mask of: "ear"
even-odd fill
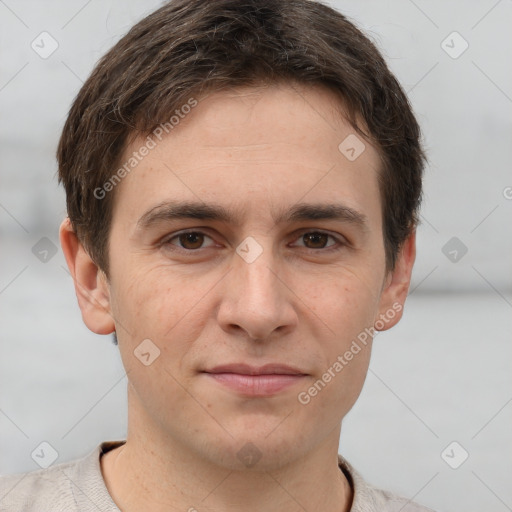
[[[111,310],[108,280],[105,275],[92,260],[79,240],[71,225],[68,217],[61,224],[59,232],[60,241],[70,273],[74,281],[76,294],[84,323],[93,332],[99,334],[109,334],[115,331],[115,325]]]
[[[402,316],[404,304],[406,299],[410,284],[411,276],[416,254],[416,232],[414,229],[402,246],[398,254],[394,270],[389,272],[386,277],[379,304],[379,315],[375,319],[374,327],[378,331],[384,331],[389,329],[398,323]]]

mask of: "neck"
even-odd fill
[[[101,468],[107,488],[118,508],[124,512],[150,510],[155,512],[177,510],[192,512],[214,511],[233,512],[241,510],[252,512],[264,510],[270,512],[302,512],[306,510],[324,510],[328,512],[349,512],[352,499],[351,487],[338,465],[337,453],[341,426],[333,430],[326,441],[313,450],[283,464],[278,463],[258,470],[258,465],[244,469],[233,469],[186,447],[168,434],[162,435],[157,429],[135,428],[139,424],[133,414],[130,418],[126,444],[107,452],[101,459]]]

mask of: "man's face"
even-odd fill
[[[376,150],[365,142],[366,148],[354,161],[337,147],[355,130],[335,114],[336,98],[322,88],[271,87],[262,90],[248,89],[212,94],[197,105],[117,186],[109,245],[110,277],[108,285],[109,304],[129,382],[130,428],[162,443],[173,441],[198,456],[227,467],[240,468],[242,455],[261,456],[259,468],[293,460],[327,442],[337,446],[341,421],[357,399],[364,382],[370,355],[370,341],[340,367],[334,364],[353,346],[354,340],[392,307],[394,297],[386,274],[380,197],[377,176],[380,162]],[[190,218],[169,216],[170,208],[185,202],[224,210],[230,218]],[[214,369],[220,365],[243,365],[259,369],[265,365],[286,365],[295,376],[236,376],[248,368]],[[124,152],[126,160],[146,142],[139,138]],[[331,205],[338,208],[331,217],[323,211]],[[397,322],[396,314],[386,327]]]

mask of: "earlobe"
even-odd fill
[[[389,329],[398,323],[402,316],[404,304],[408,293],[414,263],[416,255],[416,231],[413,230],[402,246],[398,254],[394,270],[387,275],[385,285],[381,294],[379,309],[379,314],[375,321],[374,328],[380,332]]]
[[[74,282],[76,294],[84,323],[93,332],[100,334],[109,334],[115,331],[115,323],[111,311],[109,287],[106,277],[89,256],[73,229],[68,217],[60,225],[59,236],[61,245],[72,278]]]

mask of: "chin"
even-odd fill
[[[289,464],[302,456],[303,452],[307,451],[306,439],[301,428],[301,432],[292,432],[289,425],[285,428],[274,421],[272,429],[268,429],[268,421],[260,425],[253,423],[252,428],[238,429],[227,429],[231,435],[226,434],[220,440],[218,436],[206,442],[206,450],[202,455],[209,459],[212,463],[231,471],[249,470],[254,471],[276,471]]]

